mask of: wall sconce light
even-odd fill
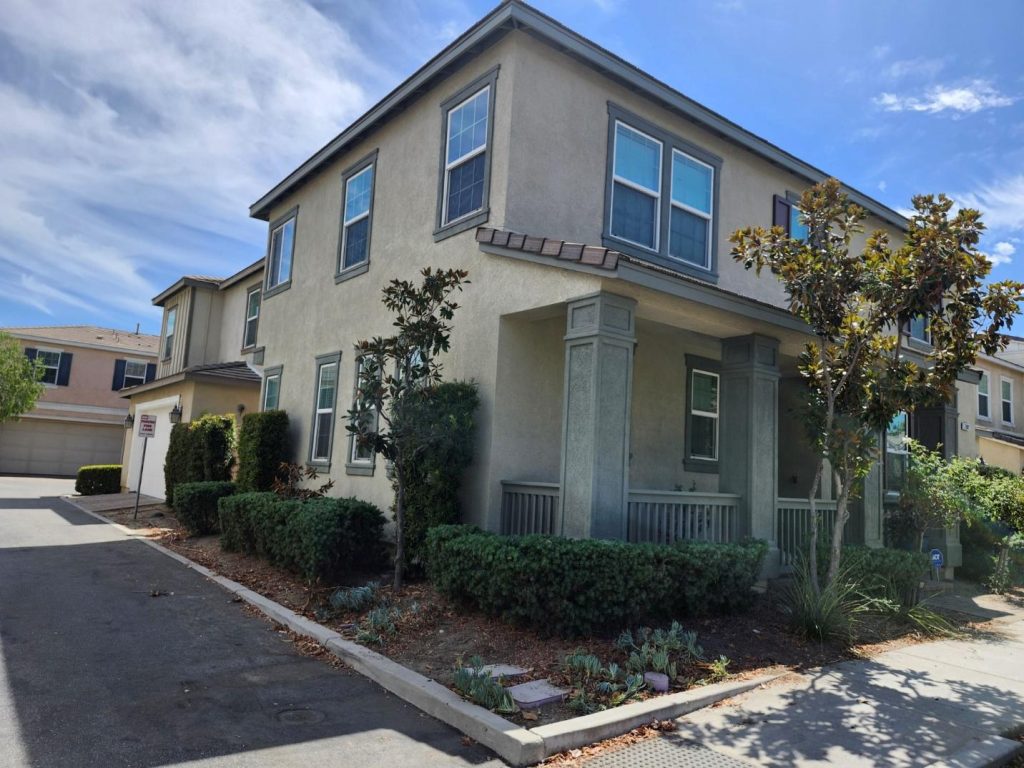
[[[134,417],[132,413],[129,413],[125,418],[123,424],[125,429],[128,430],[132,429],[134,425]]]
[[[182,416],[182,410],[179,402],[172,409],[169,413],[169,419],[172,424],[176,424],[180,423]]]

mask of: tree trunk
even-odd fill
[[[394,580],[393,587],[396,594],[401,591],[403,584],[404,554],[404,492],[405,488],[404,473],[396,466],[397,488],[396,492],[395,513],[396,536]]]
[[[831,545],[831,560],[827,576],[826,583],[831,584],[839,571],[844,528],[849,517],[848,504],[850,496],[851,484],[853,480],[853,472],[845,466],[841,477],[842,487],[837,502],[836,516]]]
[[[825,458],[819,457],[809,496],[811,526],[809,560],[808,564],[811,584],[815,595],[820,595],[820,587],[818,579],[818,563],[817,559],[818,529],[820,518],[820,514],[817,508],[816,497],[820,487],[823,473]]]

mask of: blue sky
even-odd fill
[[[85,323],[157,331],[160,318],[149,299],[183,274],[228,275],[262,256],[266,226],[247,217],[248,205],[494,5],[466,0],[346,0],[343,4],[300,0],[133,2],[108,0],[5,0],[0,19],[0,326]],[[1024,53],[1019,49],[1024,7],[1018,0],[988,0],[967,12],[960,1],[857,2],[721,0],[645,2],[638,0],[538,0],[535,6],[730,119],[897,209],[906,209],[913,193],[943,191],[983,211],[990,228],[982,244],[996,263],[992,279],[1024,278]]]

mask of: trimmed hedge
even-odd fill
[[[235,483],[228,481],[201,481],[203,482],[181,483],[175,487],[172,507],[179,522],[193,535],[204,535],[219,532],[219,523],[218,500],[236,493]]]
[[[77,472],[76,478],[75,491],[82,495],[91,495],[119,493],[121,489],[120,482],[122,470],[122,465],[88,465],[80,467]]]
[[[930,561],[926,553],[893,548],[872,548],[856,545],[842,547],[841,569],[848,581],[856,584],[863,593],[873,596],[898,598],[904,605],[913,606],[918,602],[921,581],[926,577]],[[831,561],[831,551],[827,544],[822,543],[819,549],[819,573],[825,573]]]
[[[165,498],[173,500],[175,486],[180,483],[207,481],[230,481],[233,462],[234,428],[234,416],[206,414],[190,422],[173,425],[164,464]]]
[[[426,536],[427,574],[442,594],[487,613],[546,632],[571,636],[620,629],[642,623],[717,612],[731,612],[749,607],[767,545],[759,540],[727,545],[685,541],[672,545],[633,544],[619,541],[579,540],[542,536],[503,537],[468,526],[449,525],[432,528]]]
[[[382,536],[385,519],[381,511],[372,504],[353,498],[318,498],[306,500],[282,499],[272,493],[240,493],[220,499],[219,506],[222,548],[231,551],[240,551],[261,556],[278,566],[294,571],[309,580],[333,581],[380,566],[383,558]]]
[[[287,413],[281,409],[268,411],[248,413],[243,417],[238,444],[238,458],[239,466],[236,480],[240,492],[266,491],[271,489],[281,464],[288,461],[290,457],[289,424]]]

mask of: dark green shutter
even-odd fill
[[[73,355],[70,353],[62,352],[61,354],[56,383],[59,386],[68,386]]]
[[[112,391],[118,391],[123,388],[127,360],[121,359],[117,359],[115,363],[112,384]]]

